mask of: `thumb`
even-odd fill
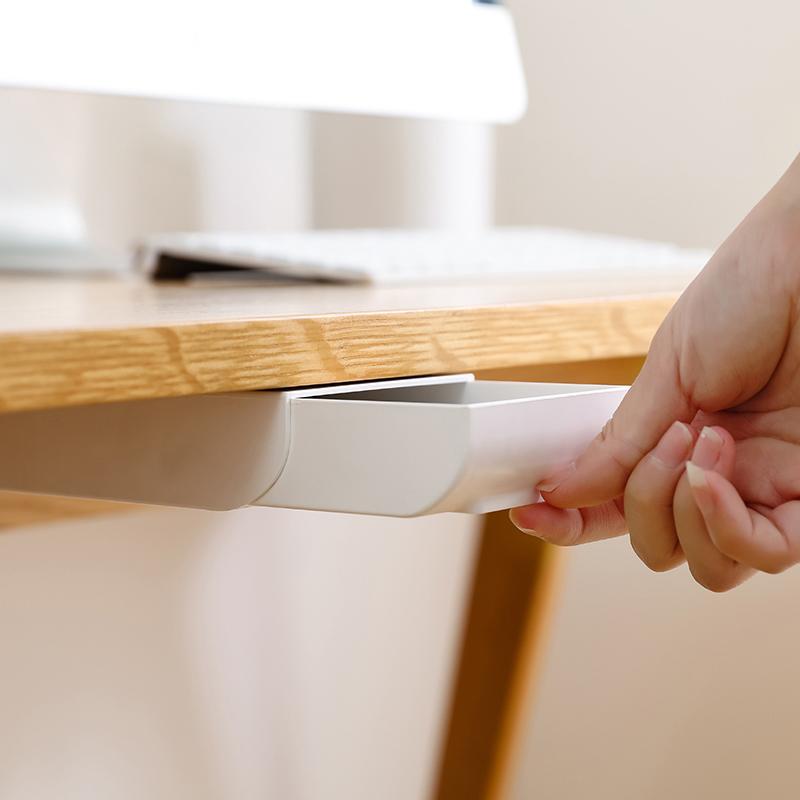
[[[612,418],[579,459],[543,481],[537,487],[548,504],[563,508],[580,508],[598,505],[622,495],[629,476],[642,457],[652,449],[674,421],[691,422],[695,412],[678,381],[678,359],[672,348],[663,343],[668,336],[655,343],[641,372]]]
[[[691,422],[698,408],[711,413],[741,405],[762,391],[779,365],[784,362],[784,383],[792,385],[797,357],[785,358],[787,344],[795,329],[797,296],[795,260],[784,270],[785,252],[795,253],[796,234],[791,234],[784,249],[783,217],[775,214],[772,202],[758,206],[726,241],[677,302],[658,331],[644,368],[606,428],[576,463],[538,486],[549,504],[564,508],[579,508],[602,504],[622,495],[629,475],[645,454],[649,452],[674,421]]]

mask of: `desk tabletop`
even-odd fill
[[[677,269],[541,275],[529,278],[387,287],[315,285],[213,284],[153,284],[137,278],[0,278],[0,412],[70,405],[226,391],[272,388],[643,355],[656,328],[693,275]]]

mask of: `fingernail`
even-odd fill
[[[693,443],[693,438],[688,426],[683,423],[675,421],[662,437],[653,452],[653,456],[665,466],[670,469],[676,469],[680,466],[689,458]]]
[[[701,432],[691,457],[692,463],[698,467],[704,469],[711,469],[716,465],[719,458],[723,443],[721,436],[712,427],[704,427]]]
[[[689,460],[686,465],[686,473],[689,484],[694,489],[705,489],[708,487],[708,483],[705,470]]]
[[[713,510],[714,502],[709,490],[709,486],[705,470],[691,461],[686,462],[686,475],[692,491],[693,496],[700,510],[704,515],[709,513]]]
[[[576,470],[576,464],[573,462],[565,467],[557,471],[540,483],[535,488],[540,492],[552,492],[565,482]]]
[[[512,509],[509,513],[509,517],[511,522],[519,531],[528,535],[539,536],[535,530],[528,528],[524,526],[518,521],[516,517],[515,510]]]

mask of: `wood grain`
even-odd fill
[[[92,282],[52,283],[25,281],[22,285],[0,280],[0,411],[5,411],[238,390],[272,388],[643,355],[654,332],[675,300],[675,292],[607,297],[594,285],[581,292],[568,282],[560,293],[573,297],[559,300],[556,286],[542,288],[518,283],[416,290],[330,289],[330,295],[317,288],[306,290],[305,314],[289,311],[303,304],[296,288],[237,287],[238,291],[185,288],[144,286],[134,282],[108,283],[102,292]],[[244,317],[255,310],[254,299],[261,299],[262,316]],[[315,313],[320,308],[330,309],[337,299],[342,311]],[[114,303],[118,306],[116,324],[112,325]],[[637,291],[636,281],[628,281],[630,292]],[[12,310],[9,294],[17,298]],[[99,311],[91,304],[103,301]]]
[[[147,507],[128,504],[94,500],[89,500],[29,494],[6,491],[0,491],[0,531],[6,532],[28,526],[61,520],[127,512]]]

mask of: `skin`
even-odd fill
[[[676,304],[656,334],[642,371],[611,421],[576,462],[540,484],[543,502],[511,511],[512,521],[522,530],[559,545],[572,545],[620,535],[628,531],[633,549],[647,566],[659,572],[686,562],[697,582],[713,591],[725,591],[741,583],[755,571],[777,573],[800,561],[800,155],[779,181],[727,239]]]

